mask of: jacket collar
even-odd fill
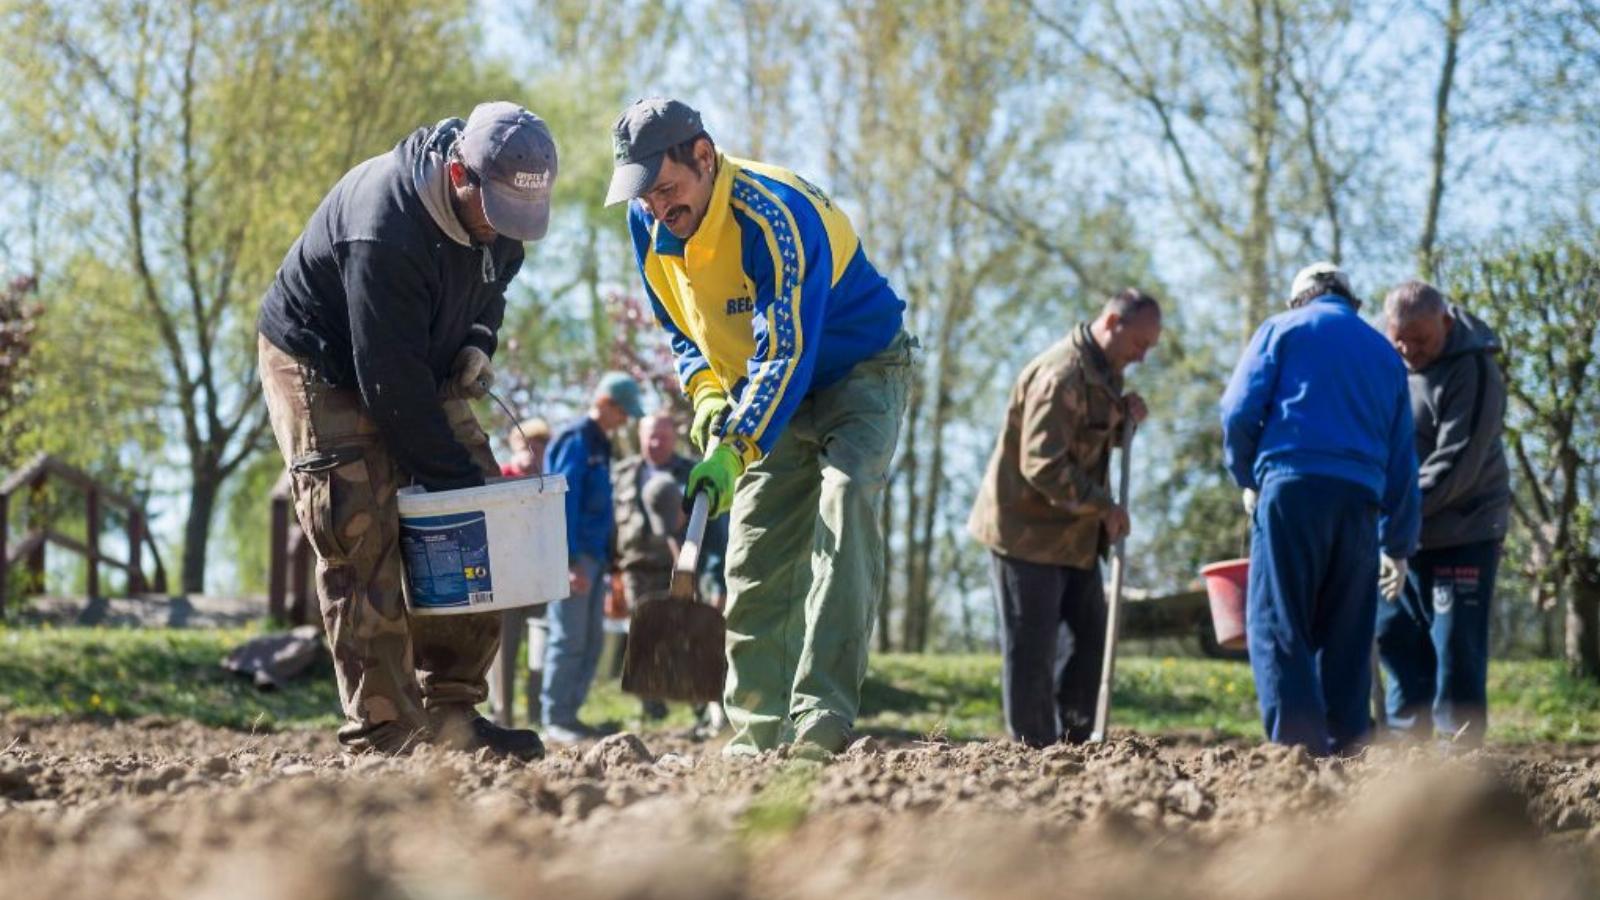
[[[688,240],[686,254],[702,253],[709,254],[714,252],[721,232],[730,214],[732,186],[739,167],[719,151],[717,158],[717,173],[707,212],[698,229]]]
[[[675,256],[686,256],[691,253],[702,254],[714,253],[719,233],[727,221],[729,214],[733,181],[739,169],[738,165],[719,151],[717,174],[707,212],[695,234],[686,240],[678,238],[658,222],[652,224],[654,245],[657,254]]]
[[[1093,337],[1090,324],[1084,323],[1075,328],[1070,338],[1071,343],[1085,362],[1084,371],[1090,375],[1092,381],[1099,382],[1112,391],[1120,393],[1122,380],[1121,375],[1113,370],[1104,352]]]

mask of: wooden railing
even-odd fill
[[[102,563],[126,572],[128,594],[165,593],[167,589],[166,573],[157,548],[148,531],[145,513],[134,501],[105,486],[83,471],[43,453],[0,483],[0,617],[4,617],[12,565],[20,563],[28,570],[33,587],[43,588],[46,546],[52,544],[75,553],[84,558],[86,595],[91,599],[101,597],[99,571]],[[84,497],[85,541],[80,541],[55,529],[45,519],[45,488],[52,479],[78,489]],[[127,543],[126,559],[103,555],[100,541],[106,508],[121,509],[126,521]],[[11,505],[23,499],[29,501],[24,518],[27,530],[14,545],[9,539]],[[142,552],[148,548],[154,564],[153,578],[145,578]]]
[[[271,492],[271,506],[268,592],[269,614],[274,620],[291,624],[316,624],[319,620],[318,606],[314,599],[311,575],[314,558],[311,548],[294,514],[286,471]]]

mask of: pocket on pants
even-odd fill
[[[369,467],[360,446],[344,446],[318,450],[296,458],[291,465],[291,475],[297,512],[302,528],[319,558],[329,562],[347,561],[358,554],[379,525]]]

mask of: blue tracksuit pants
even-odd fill
[[[1376,639],[1388,683],[1387,712],[1390,726],[1424,739],[1435,731],[1445,738],[1460,732],[1462,743],[1481,745],[1486,727],[1486,694],[1490,609],[1500,554],[1500,542],[1495,540],[1421,551],[1410,559],[1407,583],[1397,602],[1378,602]]]
[[[1369,490],[1353,482],[1321,476],[1271,476],[1262,487],[1253,520],[1247,607],[1248,647],[1265,731],[1272,742],[1301,745],[1316,756],[1342,752],[1360,744],[1370,731],[1369,696],[1378,568],[1377,505]]]

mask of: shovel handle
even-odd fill
[[[1111,590],[1108,604],[1104,653],[1093,728],[1089,741],[1097,743],[1104,741],[1108,732],[1111,701],[1115,674],[1116,644],[1119,628],[1119,616],[1124,575],[1126,535],[1122,535],[1114,545],[1111,572]],[[1131,468],[1131,447],[1136,426],[1129,421],[1120,455],[1120,481],[1117,502],[1128,509]]]
[[[709,516],[709,495],[704,491],[700,491],[695,496],[684,540],[675,565],[675,575],[686,575],[692,576],[696,574],[705,530]]]

